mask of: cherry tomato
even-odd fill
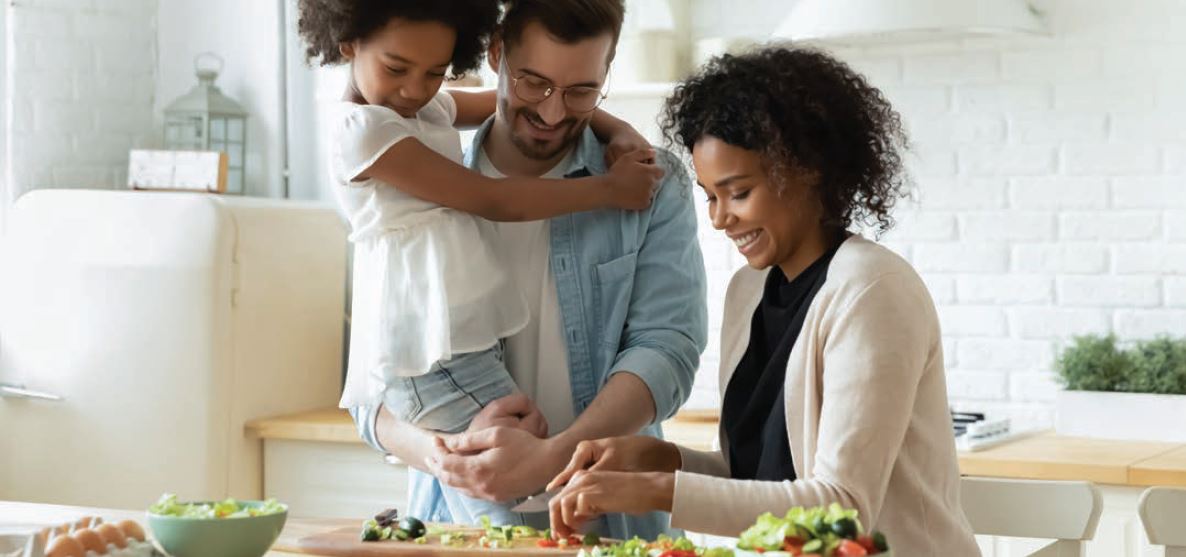
[[[836,548],[835,557],[863,557],[868,555],[870,553],[862,545],[852,540],[845,539],[841,541],[840,545]]]
[[[782,549],[783,551],[788,553],[793,556],[798,556],[802,555],[802,545],[796,543],[784,542]]]
[[[544,548],[554,548],[559,546],[558,542],[550,538],[543,538],[536,541],[537,546]]]

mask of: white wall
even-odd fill
[[[840,51],[843,56],[886,92],[902,114],[914,140],[913,167],[920,201],[898,210],[899,228],[885,239],[922,272],[940,309],[951,395],[957,407],[984,409],[1039,423],[1051,423],[1056,385],[1052,371],[1055,351],[1073,334],[1113,332],[1125,338],[1186,334],[1186,84],[1186,2],[1175,0],[1053,0],[1042,3],[1051,15],[1054,37],[960,42]],[[740,0],[726,4],[710,0],[694,0],[697,35],[744,35],[763,38],[789,8],[774,0]],[[704,244],[710,270],[710,306],[721,303],[721,286],[737,260],[730,245],[709,241]]]
[[[286,48],[288,118],[288,145],[290,173],[290,196],[294,198],[319,200],[336,204],[329,176],[328,164],[329,142],[333,132],[334,107],[341,98],[349,77],[348,66],[312,67],[306,61],[304,43],[297,33],[297,0],[285,0],[289,3],[286,12],[287,43]]]
[[[281,0],[210,0],[202,2],[168,0],[160,2],[158,43],[159,53],[159,74],[156,83],[155,113],[158,128],[162,127],[161,114],[162,109],[197,83],[193,68],[194,57],[203,52],[212,52],[225,59],[225,67],[216,84],[223,92],[243,105],[249,113],[247,157],[247,194],[276,197],[283,193],[282,73]]]
[[[4,97],[9,104],[9,198],[14,198],[31,189],[43,187],[120,187],[126,180],[127,153],[130,148],[150,143],[153,126],[151,112],[155,74],[156,0],[29,0],[8,4],[6,39],[9,45],[9,93]]]
[[[8,45],[11,34],[8,29],[7,20],[8,2],[0,2],[0,236],[4,234],[8,206],[11,202],[11,181],[9,165],[10,155],[8,148],[11,131],[9,124],[9,103],[10,95],[9,86],[11,82],[8,72],[9,66],[7,62]]]

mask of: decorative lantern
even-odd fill
[[[200,82],[184,96],[177,99],[165,109],[165,147],[170,150],[219,151],[227,155],[226,193],[244,194],[246,135],[246,120],[248,113],[240,104],[223,94],[214,83],[223,66],[223,59],[212,53],[202,53],[195,58],[195,74]],[[218,66],[203,65],[204,60],[214,61]]]

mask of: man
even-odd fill
[[[705,280],[688,177],[680,163],[666,153],[658,158],[666,173],[651,209],[642,212],[594,211],[534,222],[500,224],[505,261],[527,299],[531,317],[528,328],[506,340],[507,367],[526,397],[509,397],[489,405],[479,417],[497,425],[525,413],[533,400],[547,420],[551,436],[544,440],[516,427],[493,427],[435,442],[435,435],[400,422],[387,412],[365,407],[353,411],[364,440],[433,477],[413,470],[409,514],[435,521],[471,521],[476,517],[450,517],[440,495],[440,481],[481,500],[511,501],[537,492],[566,465],[578,441],[638,433],[660,435],[659,424],[686,402],[706,339]],[[605,151],[588,128],[593,109],[599,104],[625,13],[622,0],[517,0],[507,10],[499,36],[492,41],[488,61],[499,77],[497,114],[479,130],[467,158],[467,165],[488,175],[575,177],[606,173]],[[596,529],[613,537],[654,537],[668,528],[666,515],[607,515]],[[546,525],[546,514],[531,520]]]

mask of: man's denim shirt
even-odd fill
[[[705,269],[697,237],[697,223],[690,180],[682,164],[673,155],[659,151],[665,174],[651,208],[640,212],[603,210],[564,215],[550,220],[550,264],[555,280],[567,347],[574,409],[578,414],[588,406],[611,375],[625,370],[639,376],[650,388],[656,407],[656,420],[641,433],[661,437],[660,422],[672,416],[688,398],[707,336],[706,287]],[[436,478],[412,469],[410,476],[410,515],[434,521],[450,521]],[[623,540],[635,535],[650,539],[669,530],[669,517],[665,512],[636,516],[617,514],[602,517],[601,533]],[[585,130],[564,176],[571,178],[607,173],[604,147],[590,130]],[[363,440],[382,451],[373,431],[378,408],[351,409]],[[476,156],[492,124],[491,118],[478,131],[464,162],[476,170]]]

